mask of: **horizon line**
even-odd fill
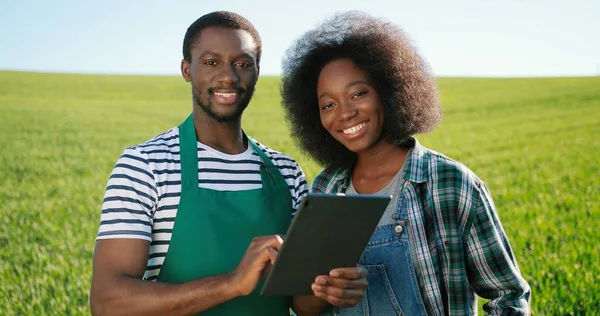
[[[101,72],[69,71],[40,70],[24,69],[19,69],[1,68],[0,72],[30,73],[35,74],[75,75],[92,76],[124,76],[159,77],[180,77],[180,74],[170,73],[118,72]],[[536,78],[588,78],[599,77],[600,73],[594,74],[554,74],[534,75],[530,74],[526,75],[474,75],[462,74],[458,75],[446,74],[432,74],[436,78],[479,78],[483,79],[487,78],[492,79],[508,79],[513,78],[517,79]],[[260,77],[281,77],[281,74],[260,74]]]

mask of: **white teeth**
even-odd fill
[[[365,127],[366,127],[367,124],[366,123],[362,123],[353,127],[346,129],[343,130],[343,133],[346,134],[351,135],[356,133]]]
[[[221,97],[234,97],[238,94],[236,93],[225,93],[215,92],[214,94]]]

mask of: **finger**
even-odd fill
[[[269,264],[274,264],[276,258],[278,254],[277,250],[271,247],[265,247],[267,248],[256,249],[257,252],[254,252],[254,255],[250,258],[254,265],[255,264],[260,265],[258,266]]]
[[[281,235],[266,235],[264,236],[257,236],[252,239],[251,243],[257,244],[261,244],[273,242],[273,240],[279,240],[281,244],[283,241],[283,239]]]
[[[362,290],[367,288],[368,282],[366,278],[355,279],[355,280],[341,278],[323,277],[317,277],[315,284],[323,286],[328,286],[343,289],[357,289]]]
[[[362,266],[356,266],[358,267],[353,267],[339,268],[331,270],[329,275],[332,277],[339,278],[353,279],[366,278],[368,274],[368,271]]]
[[[274,241],[277,246],[277,249],[279,249],[283,243],[283,241],[284,241],[282,236],[280,235],[275,235],[274,238],[275,236],[275,241]]]
[[[323,275],[321,275],[316,277],[314,283],[318,285],[326,285],[330,284],[331,277]]]
[[[275,249],[271,247],[270,247],[268,248],[267,249],[268,257],[272,265],[273,264],[274,264],[276,258],[278,254],[278,251]]]
[[[261,253],[267,248],[271,247],[277,250],[279,250],[283,241],[281,237],[277,235],[271,235],[269,236],[264,236],[254,237],[251,243],[248,248],[248,251],[257,251]]]
[[[356,305],[361,298],[342,298],[325,294],[326,293],[318,292],[314,292],[314,295],[319,298],[322,299],[335,306],[344,307],[351,307]]]
[[[252,265],[257,264],[261,265],[267,262],[274,263],[276,257],[282,241],[280,237],[275,235],[265,236],[255,237],[249,247],[245,256],[250,262],[253,262]]]
[[[261,247],[255,247],[248,250],[244,257],[247,263],[246,264],[250,266],[254,267],[254,269],[263,270],[265,266],[273,264],[277,256],[278,252],[274,248],[270,247],[265,248]]]
[[[283,239],[278,235],[270,235],[272,236],[267,236],[259,241],[260,243],[260,248],[264,248],[271,247],[277,250],[279,250],[283,242]]]
[[[261,243],[268,239],[272,238],[272,235],[266,235],[264,236],[257,236],[252,239],[252,242],[255,243]]]
[[[329,286],[323,286],[314,284],[310,287],[315,293],[319,292],[328,296],[346,299],[360,299],[363,295],[364,289],[346,289]]]
[[[271,267],[272,269],[272,264],[269,262],[267,262],[261,272],[260,277],[261,279],[265,277],[270,271]]]
[[[276,235],[269,241],[269,246],[279,251],[283,242],[283,240],[280,236]]]
[[[247,249],[249,250],[247,251],[254,250],[254,251],[262,249],[265,242],[270,239],[270,236],[258,236],[253,238]]]

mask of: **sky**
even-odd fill
[[[212,11],[227,10],[242,14],[256,26],[263,40],[262,75],[280,75],[282,56],[294,40],[326,18],[339,11],[360,10],[396,23],[405,31],[437,76],[517,77],[572,76],[600,76],[600,0],[457,0],[453,1],[423,0],[362,0],[305,0],[295,1],[255,0],[135,1],[131,0],[63,1],[0,0],[0,70],[15,70],[74,73],[179,75],[183,37],[188,26],[199,17]]]

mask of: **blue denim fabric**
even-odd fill
[[[409,251],[408,220],[407,212],[401,199],[398,204],[394,219],[395,223],[377,227],[361,257],[359,264],[365,266],[368,271],[368,287],[361,301],[355,306],[351,308],[330,307],[320,315],[356,316],[361,315],[427,315],[419,289],[414,268]]]

